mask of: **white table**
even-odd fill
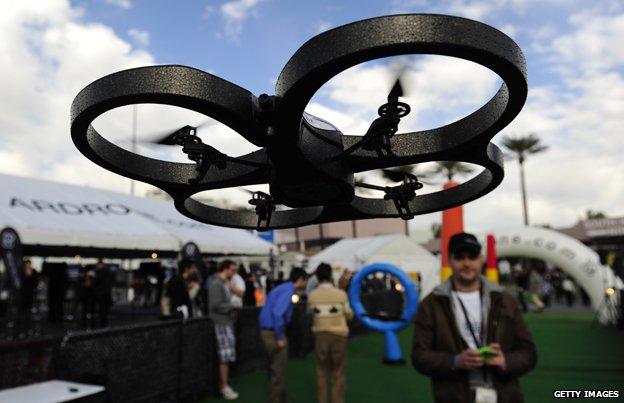
[[[103,392],[105,388],[101,386],[95,385],[84,384],[59,380],[53,380],[9,389],[0,390],[0,403],[14,403],[18,402],[41,403],[52,403],[69,401]]]

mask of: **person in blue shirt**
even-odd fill
[[[286,376],[288,356],[286,333],[286,328],[291,321],[294,304],[299,300],[295,294],[296,290],[304,290],[307,282],[307,274],[302,268],[293,268],[290,274],[290,280],[274,288],[268,295],[259,317],[259,322],[261,330],[261,336],[269,357],[269,402],[274,403],[286,403]]]

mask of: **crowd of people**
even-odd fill
[[[272,275],[264,270],[247,270],[243,264],[238,264],[231,260],[225,260],[219,263],[201,273],[196,264],[192,260],[184,259],[179,262],[177,273],[166,281],[164,297],[161,301],[161,311],[163,316],[181,317],[185,318],[206,316],[208,312],[208,301],[202,300],[206,295],[210,295],[209,289],[211,280],[219,273],[224,262],[228,262],[232,270],[232,275],[226,283],[232,306],[236,308],[262,306],[265,302],[266,294],[276,287],[285,282],[283,271],[278,271],[275,281]]]
[[[162,266],[156,262],[142,263],[140,268],[130,273],[100,259],[96,263],[84,265],[59,262],[45,262],[38,270],[34,269],[31,260],[26,258],[22,261],[21,286],[18,290],[0,290],[0,336],[10,338],[26,338],[66,329],[95,329],[109,326],[112,306],[118,305],[122,306],[123,317],[132,316],[141,309],[158,314],[151,308],[158,307],[162,318],[207,316],[207,280],[217,269],[217,261],[207,261],[204,267],[198,268],[191,260],[182,259],[176,269]],[[283,272],[274,279],[264,270],[247,270],[242,264],[237,266],[236,272],[232,279],[232,303],[235,308],[263,305],[267,291],[283,282]]]
[[[438,286],[422,300],[415,319],[412,358],[413,366],[431,379],[436,402],[519,402],[523,399],[517,379],[535,366],[537,355],[530,333],[523,321],[522,312],[531,309],[538,312],[546,308],[552,300],[563,299],[570,306],[579,290],[571,279],[559,270],[512,270],[508,280],[515,292],[515,298],[503,288],[482,276],[483,264],[480,245],[474,236],[463,233],[452,237],[449,243],[449,262],[453,271],[452,277]],[[349,330],[348,321],[353,318],[347,295],[354,272],[343,270],[335,285],[332,267],[327,264],[320,264],[311,276],[301,268],[293,268],[287,279],[281,271],[275,278],[259,270],[249,270],[232,260],[224,259],[210,269],[200,270],[194,261],[183,258],[174,274],[163,278],[159,301],[162,317],[186,319],[206,316],[213,322],[219,365],[219,390],[224,399],[233,400],[239,398],[230,381],[230,366],[237,360],[235,324],[237,308],[260,306],[258,320],[260,337],[268,357],[269,402],[287,402],[288,352],[287,329],[292,320],[294,307],[302,298],[306,298],[308,313],[312,315],[317,379],[317,398],[319,402],[344,402],[347,388],[346,367]],[[82,308],[82,322],[85,327],[107,327],[115,273],[100,259],[95,265],[84,268],[77,278],[76,297]],[[29,259],[23,261],[23,285],[19,293],[16,326],[20,329],[29,329],[33,305],[40,280]],[[56,275],[48,278],[49,320],[59,320],[59,284],[66,280]],[[396,289],[393,278],[370,276],[362,283],[362,292],[371,293]]]
[[[207,314],[214,326],[219,364],[219,391],[224,398],[230,400],[238,399],[239,395],[231,386],[229,377],[230,365],[236,361],[236,343],[234,327],[235,310],[243,306],[262,305],[258,318],[260,335],[269,359],[269,401],[274,402],[287,402],[286,385],[288,354],[286,330],[292,319],[294,306],[298,301],[299,295],[306,290],[309,275],[301,268],[293,268],[287,281],[282,272],[273,283],[270,277],[265,284],[267,295],[265,300],[263,290],[252,275],[247,274],[233,260],[222,260],[215,271],[207,280]],[[316,348],[318,378],[319,402],[326,402],[331,379],[333,402],[343,402],[346,389],[346,347],[348,332],[347,320],[352,318],[346,292],[332,285],[332,268],[324,263],[316,270],[315,287],[307,289],[309,311],[314,315],[314,325],[312,329],[317,335]],[[171,315],[187,318],[194,315],[193,289],[199,286],[195,282],[197,270],[192,261],[184,260],[180,263],[178,272],[167,284],[166,296]]]
[[[317,376],[317,396],[320,403],[332,402],[337,403],[344,402],[346,390],[346,371],[347,343],[349,332],[347,321],[353,317],[345,291],[333,285],[332,267],[322,263],[316,270],[313,282],[316,286],[308,288],[308,274],[302,268],[292,268],[287,282],[282,278],[269,292],[260,312],[258,320],[261,338],[269,359],[268,371],[269,387],[269,401],[277,403],[288,402],[286,388],[288,356],[288,343],[286,329],[292,320],[294,305],[299,301],[299,293],[307,291],[308,310],[314,317],[312,330],[316,336],[315,349]],[[227,260],[220,263],[218,272],[212,276],[208,290],[209,300],[208,307],[209,317],[214,324],[219,362],[220,390],[223,397],[228,400],[238,399],[239,395],[231,386],[229,380],[229,367],[236,359],[236,344],[233,323],[233,313],[237,294],[236,282],[232,280],[237,275],[235,262]]]
[[[436,402],[475,402],[479,403],[502,402],[521,402],[523,398],[518,379],[536,366],[537,352],[530,332],[523,319],[520,303],[497,284],[493,283],[482,275],[483,259],[480,253],[481,246],[473,235],[463,233],[453,236],[449,243],[449,262],[453,271],[451,278],[439,285],[422,301],[415,320],[412,354],[414,368],[430,378]],[[315,336],[315,354],[317,381],[317,401],[339,403],[345,402],[347,383],[346,373],[347,349],[349,331],[348,322],[353,316],[345,290],[333,284],[332,268],[326,264],[321,264],[310,279],[303,269],[295,268],[291,271],[289,280],[273,288],[268,294],[259,315],[260,335],[269,359],[268,371],[269,403],[287,402],[288,352],[287,328],[292,319],[294,305],[299,301],[300,293],[306,292],[308,309],[313,318],[312,330]],[[234,307],[236,264],[224,260],[210,282],[208,310],[210,319],[214,322],[220,368],[220,392],[227,401],[236,399],[240,396],[229,383],[229,365],[236,361],[236,345],[232,314]],[[373,277],[368,286],[373,287],[377,283]],[[347,278],[342,278],[342,285],[348,286]]]
[[[11,337],[24,338],[35,335],[35,330],[33,318],[42,319],[42,312],[47,313],[47,322],[52,326],[62,326],[68,317],[66,305],[69,300],[73,306],[71,316],[79,312],[81,328],[95,328],[108,326],[110,308],[113,302],[112,293],[114,282],[114,274],[109,267],[100,259],[96,264],[83,267],[70,275],[76,278],[70,279],[66,264],[55,264],[45,265],[41,273],[34,270],[30,259],[24,259],[22,263],[21,287],[12,294],[12,304],[15,308],[13,312],[6,290],[0,301],[0,319],[3,325],[12,327]],[[41,299],[41,288],[46,290],[46,307],[42,310]],[[68,291],[71,297],[68,301]]]
[[[508,284],[511,292],[514,292],[522,308],[523,312],[542,312],[555,304],[570,307],[575,306],[580,299],[580,306],[590,307],[590,298],[583,288],[578,286],[570,276],[558,268],[549,269],[518,265],[516,265],[511,273],[511,277]]]

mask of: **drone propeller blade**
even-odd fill
[[[407,67],[407,60],[402,59],[397,66],[391,69],[394,70],[394,81],[390,91],[387,98],[388,102],[397,102],[399,97],[405,97],[405,83]]]
[[[388,101],[395,100],[396,100],[400,97],[404,97],[403,85],[402,85],[400,77],[395,81],[395,82],[388,96]]]
[[[167,145],[171,146],[176,145],[175,141],[175,137],[179,134],[180,130],[176,130],[176,131],[167,134],[161,137],[146,142],[162,145]]]
[[[418,177],[418,181],[424,184],[431,186],[438,185],[435,182],[430,180],[433,173],[428,171],[418,169],[417,166],[401,166],[391,169],[380,169],[381,175],[386,179],[392,182],[402,182],[407,174],[411,174]]]
[[[198,125],[196,126],[195,127],[196,130],[204,127],[209,126],[215,123],[213,119],[206,119]]]
[[[255,191],[254,191],[244,188],[240,188],[238,189],[252,195],[257,192]]]
[[[388,169],[382,169],[382,175],[387,179],[393,182],[399,182],[403,181],[404,178],[407,173],[411,173],[411,169],[406,170],[402,169],[394,169],[396,170]]]
[[[408,103],[399,101],[399,98],[405,96],[404,86],[405,76],[407,69],[407,61],[404,60],[399,63],[398,67],[391,67],[394,72],[394,82],[387,98],[387,102],[378,108],[379,117],[372,122],[367,131],[361,139],[344,150],[337,158],[342,158],[352,153],[360,148],[370,151],[375,151],[380,157],[393,154],[390,142],[390,138],[397,132],[400,119],[409,114],[411,109]]]
[[[164,145],[168,145],[170,146],[177,145],[175,138],[183,129],[190,128],[196,131],[199,129],[209,125],[214,122],[212,119],[208,119],[195,126],[187,125],[180,128],[172,132],[167,132],[163,134],[154,136],[143,142]]]

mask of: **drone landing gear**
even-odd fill
[[[384,199],[387,200],[392,200],[400,217],[404,220],[409,220],[414,218],[414,213],[410,210],[409,203],[411,201],[416,197],[416,191],[422,188],[423,184],[419,182],[416,176],[411,174],[406,174],[402,184],[392,187],[385,187],[358,182],[355,183],[356,186],[385,192]]]

